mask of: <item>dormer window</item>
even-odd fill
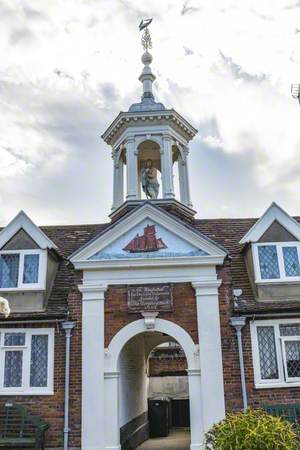
[[[275,242],[277,243],[261,243],[253,244],[253,252],[255,265],[256,281],[258,283],[286,281],[300,281],[300,242],[289,242],[281,243]]]
[[[39,290],[45,288],[46,264],[47,259],[46,250],[7,250],[0,252],[0,290],[6,291],[17,290]]]

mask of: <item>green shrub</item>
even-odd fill
[[[294,425],[278,417],[271,416],[261,410],[254,410],[249,408],[244,412],[228,414],[224,420],[214,426],[206,435],[206,449],[223,450],[298,450],[300,447],[300,442],[297,434]]]

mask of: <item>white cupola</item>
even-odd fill
[[[145,52],[142,56],[143,69],[139,79],[143,86],[141,101],[130,106],[128,112],[121,112],[108,128],[102,136],[105,142],[112,147],[113,169],[113,201],[111,218],[126,204],[132,203],[136,204],[148,198],[149,201],[159,204],[171,201],[181,205],[194,216],[190,195],[188,163],[189,147],[189,142],[198,131],[173,109],[166,109],[164,105],[155,101],[152,89],[155,77],[151,69],[152,57],[148,50],[152,45],[149,31],[146,24],[142,40]],[[175,199],[174,178],[173,168],[176,162],[178,166],[179,199]],[[126,171],[126,180],[123,179]]]

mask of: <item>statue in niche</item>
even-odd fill
[[[141,177],[142,187],[147,199],[155,199],[158,197],[159,189],[159,185],[157,177],[157,170],[153,165],[153,161],[150,159],[148,159],[145,164],[141,171]]]

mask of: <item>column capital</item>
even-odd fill
[[[192,282],[192,285],[195,290],[196,294],[197,297],[204,296],[213,296],[218,295],[218,289],[222,283],[222,280],[216,279],[212,280],[201,280]]]
[[[104,302],[105,297],[105,293],[108,287],[107,285],[101,284],[82,284],[77,287],[82,294],[82,300],[85,301],[96,301],[103,300]]]
[[[129,144],[134,143],[135,139],[134,136],[128,136],[125,140],[124,145],[127,146]]]
[[[163,134],[162,137],[164,141],[168,141],[170,142],[175,140],[168,134]]]

